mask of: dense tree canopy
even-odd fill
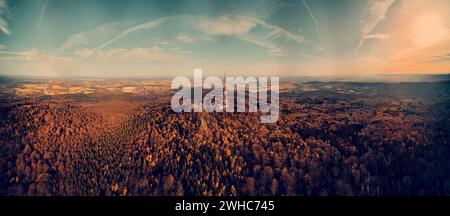
[[[0,146],[1,150],[0,191],[6,195],[244,195],[375,195],[450,194],[449,101],[406,100],[377,97],[340,98],[282,95],[280,119],[276,124],[259,124],[259,113],[174,113],[164,98],[135,111],[118,127],[108,127],[101,115],[74,104],[57,103],[47,100],[32,100],[2,104],[0,114]]]

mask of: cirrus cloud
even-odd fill
[[[388,34],[370,34],[363,37],[366,39],[372,39],[383,40],[388,38],[391,36]]]
[[[387,13],[392,4],[396,1],[394,0],[370,0],[368,3],[367,13],[366,18],[362,21],[361,22],[362,25],[360,29],[361,34],[361,38],[357,46],[354,51],[356,54],[359,50],[364,44],[366,40],[369,35],[375,28],[378,24],[380,22],[385,19]]]
[[[0,30],[4,32],[5,34],[10,35],[10,32],[8,24],[4,18],[3,16],[7,13],[8,8],[6,2],[6,0],[0,0]]]

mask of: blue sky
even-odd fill
[[[272,0],[180,1],[112,0],[0,0],[0,73],[12,75],[132,77],[171,76],[192,73],[193,68],[203,68],[206,74],[267,75],[294,76],[388,73],[449,73],[450,33],[450,16],[445,8],[450,8],[450,2],[443,0],[339,0],[335,1],[319,0],[278,1]]]

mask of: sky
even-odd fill
[[[294,76],[340,76],[372,74],[433,74],[450,72],[450,1],[446,0],[238,0],[153,1],[147,0],[0,0],[0,74],[7,75],[113,77],[162,77],[192,74],[193,68],[202,68],[205,74],[217,75]]]

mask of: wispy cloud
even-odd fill
[[[252,37],[248,35],[239,35],[241,36],[236,36],[240,39],[247,42],[264,48],[267,49],[270,54],[274,56],[278,56],[280,57],[284,56],[288,56],[288,52],[287,50],[275,45],[271,43],[269,43],[258,38]]]
[[[287,40],[294,41],[300,43],[307,43],[307,42],[304,36],[287,31],[284,29],[278,26],[272,25],[260,20],[257,20],[258,24],[271,31],[264,37],[269,38],[276,39],[280,38],[284,38]]]
[[[191,43],[195,42],[195,39],[193,37],[185,35],[186,34],[181,34],[177,36],[176,39],[182,42],[187,43]]]
[[[74,55],[82,58],[78,60],[83,60],[92,61],[90,60],[105,62],[129,62],[137,63],[152,62],[174,62],[183,61],[189,58],[192,55],[189,51],[179,48],[176,44],[164,39],[158,38],[151,38],[151,41],[153,41],[153,46],[146,48],[111,48],[99,49],[91,48],[77,49]]]
[[[269,54],[276,56],[288,56],[288,52],[287,49],[275,44],[274,40],[278,40],[293,41],[297,43],[307,43],[304,36],[292,33],[278,26],[269,24],[264,21],[252,17],[242,16],[237,16],[232,18],[228,17],[221,17],[211,20],[202,20],[197,27],[206,34],[217,36],[227,36],[236,38],[244,41],[264,48],[268,50]],[[252,32],[252,29],[260,28],[261,32],[257,33]]]
[[[125,30],[136,23],[132,21],[128,21],[126,22],[114,22],[103,24],[95,28],[72,35],[60,46],[59,51],[60,52],[76,48],[99,46],[106,43],[104,41],[110,41],[116,35],[120,34]]]
[[[5,34],[10,35],[10,32],[8,24],[4,18],[3,16],[7,13],[8,8],[6,2],[6,0],[0,0],[0,30],[4,32]]]
[[[361,34],[361,38],[357,46],[354,51],[356,54],[363,45],[368,38],[368,36],[375,28],[378,24],[380,22],[385,19],[386,13],[387,15],[388,10],[395,1],[396,0],[369,0],[368,5],[366,19],[362,21],[361,22],[362,25],[360,29]]]
[[[232,17],[222,16],[215,19],[209,20],[211,19],[205,19],[200,22],[198,26],[203,32],[212,35],[238,35],[243,34],[248,32],[257,25],[256,19],[253,19],[249,17],[242,16]]]
[[[104,48],[117,41],[125,37],[129,34],[133,32],[140,31],[138,30],[150,29],[154,28],[160,25],[164,22],[173,18],[174,17],[164,17],[158,19],[140,24],[129,28],[115,37],[102,44],[95,49],[100,49]]]
[[[0,51],[0,59],[16,60],[29,61],[40,61],[47,60],[47,59],[55,57],[55,56],[48,52],[37,49],[30,49],[28,50],[16,52],[12,51]]]
[[[170,61],[181,60],[183,56],[173,50],[166,50],[157,46],[149,48],[138,48],[124,49],[126,48],[118,49],[94,50],[88,49],[76,50],[75,54],[84,58],[91,57],[91,59],[103,62],[123,62],[132,63],[155,62],[166,62]]]
[[[183,23],[187,29],[199,30],[204,35],[194,35],[188,36],[181,31],[179,32],[173,32],[175,41],[186,43],[190,43],[207,38],[211,39],[217,37],[224,36],[238,39],[267,49],[269,54],[276,56],[287,56],[287,49],[282,47],[274,41],[276,40],[285,41],[292,41],[296,43],[308,43],[302,35],[289,32],[278,26],[272,25],[260,20],[251,17],[241,16],[227,17],[229,16],[220,16],[215,18],[211,18],[192,16],[173,16],[171,17],[165,17],[143,22],[139,24],[121,23],[113,23],[105,24],[93,29],[73,35],[67,39],[61,47],[59,51],[75,48],[85,47],[95,50],[102,50],[133,33],[170,25],[170,21],[176,21],[177,24]],[[258,28],[258,31],[254,32],[252,30]]]
[[[83,74],[91,76],[96,76],[101,73],[106,77],[123,75],[124,70],[128,74],[134,72],[138,72],[144,74],[150,71],[158,71],[160,65],[169,65],[162,67],[166,69],[173,67],[172,71],[176,71],[176,67],[180,67],[180,65],[190,62],[188,54],[178,49],[167,49],[163,47],[154,46],[150,48],[132,48],[95,50],[91,49],[78,49],[74,51],[74,55],[70,56],[64,55],[59,55],[52,52],[36,49],[31,49],[17,52],[0,50],[0,63],[4,68],[8,68],[13,73],[28,75],[54,76],[67,75],[78,75]]]
[[[311,10],[309,6],[306,2],[305,0],[302,0],[303,3],[312,19],[315,27],[315,29],[319,38],[321,45],[321,50],[326,51],[325,45],[323,40],[322,37],[318,21],[317,20]]]
[[[45,0],[42,6],[40,15],[38,20],[37,27],[39,30],[41,27],[42,21],[46,11],[48,3],[49,3],[49,0]]]
[[[363,37],[366,39],[372,39],[383,40],[388,38],[391,36],[388,34],[369,34]]]
[[[68,67],[77,68],[73,58],[55,55],[55,54],[50,52],[37,49],[31,49],[17,52],[7,51],[0,51],[0,64],[6,68],[12,73],[25,75],[54,76],[60,75],[66,71]],[[20,62],[20,64],[16,63]]]
[[[444,54],[439,56],[435,56],[435,60],[438,61],[445,61],[450,62],[450,53],[446,53],[448,54]]]
[[[273,25],[269,24],[264,21],[252,17],[244,16],[237,16],[232,18],[226,16],[222,16],[215,19],[205,19],[198,23],[198,28],[206,34],[215,35],[228,35],[226,36],[240,35],[248,33],[254,28],[259,27],[266,30],[267,34],[264,35],[265,38],[272,39],[277,39],[282,38],[300,43],[304,43],[306,42],[305,38],[301,35],[292,33],[278,26]]]

